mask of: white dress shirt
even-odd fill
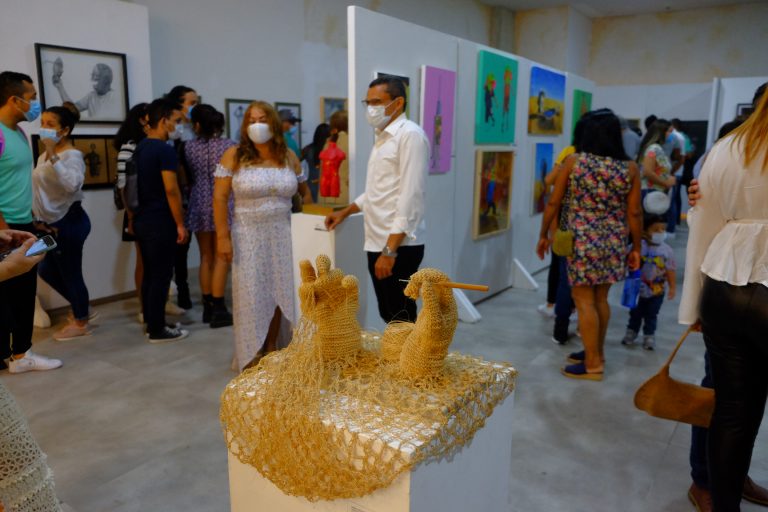
[[[365,192],[355,199],[355,203],[364,214],[365,238],[365,251],[380,252],[384,247],[390,234],[406,233],[406,236],[401,245],[423,245],[425,201],[425,183],[428,172],[429,142],[422,128],[401,114],[383,130],[377,130],[375,143],[368,162]]]
[[[698,320],[701,289],[705,276],[737,286],[758,283],[768,287],[768,169],[762,169],[763,154],[759,153],[757,158],[746,169],[743,163],[743,152],[734,141],[734,136],[723,138],[712,148],[703,167],[700,177],[701,201],[687,214],[690,230],[687,251],[683,292],[679,312],[680,323],[689,325]]]
[[[62,219],[67,213],[72,204],[83,199],[82,187],[85,179],[85,165],[81,151],[74,149],[58,153],[60,160],[53,165],[47,160],[45,152],[39,156],[37,167],[32,172],[33,195],[33,212],[35,217],[47,223],[54,223]]]

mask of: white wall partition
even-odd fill
[[[768,81],[768,75],[759,77],[727,78],[715,79],[713,85],[714,93],[709,120],[708,145],[712,145],[715,141],[720,127],[725,123],[735,119],[737,112],[737,105],[751,103],[755,92],[758,87]]]
[[[28,74],[37,82],[37,76],[34,43],[41,43],[121,53],[127,54],[128,87],[131,105],[152,99],[148,14],[145,7],[124,2],[106,2],[102,0],[68,0],[65,11],[61,11],[61,4],[45,0],[3,0],[0,18],[0,33],[4,34],[3,43],[0,47],[0,59],[2,70],[11,70]],[[91,217],[92,231],[86,243],[83,261],[86,282],[92,299],[114,295],[134,289],[133,279],[134,255],[132,244],[121,242],[122,212],[115,211],[111,190],[86,191],[83,206]],[[46,285],[41,285],[39,293],[45,307],[63,306],[65,302]],[[75,134],[111,134],[117,130],[114,126],[81,125],[75,129]],[[21,124],[28,134],[36,133],[40,123]]]
[[[427,180],[427,228],[425,265],[440,268],[457,280],[489,284],[492,294],[513,285],[513,260],[517,257],[529,271],[539,270],[548,263],[538,261],[534,253],[542,215],[531,216],[534,148],[536,142],[553,142],[557,154],[570,140],[573,87],[592,92],[594,83],[569,73],[566,79],[566,97],[563,134],[555,137],[527,135],[528,97],[531,65],[535,63],[523,58],[357,7],[350,7],[348,13],[349,33],[350,162],[350,189],[354,195],[364,190],[367,162],[373,143],[372,129],[367,125],[360,100],[364,99],[368,84],[378,70],[410,77],[411,118],[419,123],[420,65],[430,65],[457,71],[457,84],[453,167],[447,175],[430,175]],[[516,102],[516,140],[514,145],[475,145],[474,129],[478,55],[479,50],[490,51],[516,59],[518,63],[518,88]],[[475,150],[502,150],[511,148],[516,152],[512,188],[511,229],[496,236],[476,241],[472,238]],[[479,300],[487,295],[470,293],[470,299]]]

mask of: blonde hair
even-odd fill
[[[734,136],[733,142],[743,148],[743,162],[745,166],[748,166],[762,154],[762,167],[764,171],[768,166],[768,149],[765,148],[768,143],[768,94],[763,93],[762,98],[758,101],[754,111],[744,123],[732,132]]]
[[[287,153],[288,149],[283,135],[282,124],[276,111],[271,104],[261,101],[255,101],[250,104],[246,110],[240,130],[240,140],[236,151],[234,171],[237,171],[241,166],[260,162],[262,157],[248,136],[248,128],[250,124],[249,120],[251,111],[255,108],[262,110],[265,114],[267,118],[267,122],[273,135],[268,143],[272,153],[279,164],[286,165],[288,161]]]

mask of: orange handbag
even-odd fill
[[[669,374],[669,368],[680,347],[692,330],[689,328],[683,335],[665,363],[658,373],[646,381],[637,391],[634,398],[634,403],[637,408],[655,417],[681,422],[705,428],[709,426],[715,403],[715,394],[713,389],[707,388],[673,379]]]

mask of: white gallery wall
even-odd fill
[[[768,76],[757,76],[755,77],[731,78],[723,78],[715,79],[712,84],[713,94],[709,117],[710,121],[707,140],[709,145],[715,142],[720,127],[725,123],[735,119],[737,112],[737,105],[751,103],[756,90],[761,85],[768,82]]]
[[[381,71],[410,77],[411,120],[419,121],[421,85],[419,72],[421,65],[430,65],[458,71],[457,82],[454,149],[452,170],[446,175],[430,175],[427,180],[426,253],[423,265],[440,268],[457,280],[491,285],[491,294],[513,285],[513,261],[516,257],[531,273],[547,265],[535,257],[534,251],[542,215],[531,215],[534,150],[535,142],[553,142],[556,155],[570,140],[572,97],[574,87],[591,92],[594,87],[591,81],[568,74],[566,80],[566,97],[563,135],[553,137],[527,135],[528,98],[531,61],[481,45],[357,7],[349,7],[350,170],[350,187],[354,195],[364,190],[367,162],[373,143],[373,130],[366,124],[364,110],[360,104],[375,73]],[[479,50],[487,50],[518,60],[518,88],[516,102],[515,145],[475,145],[474,134],[478,57]],[[476,241],[472,239],[472,214],[474,191],[475,153],[477,149],[490,151],[513,149],[515,153],[511,206],[511,229],[494,236]],[[387,46],[379,44],[383,34],[390,35]],[[471,300],[478,300],[488,295],[469,293]]]
[[[610,108],[620,115],[628,119],[639,119],[644,130],[642,122],[647,116],[653,114],[659,117],[670,119],[677,118],[687,121],[699,121],[708,119],[712,94],[712,82],[698,83],[650,85],[638,85],[596,86],[593,106]]]
[[[98,0],[67,0],[66,10],[61,10],[61,3],[44,0],[3,0],[0,12],[0,32],[2,39],[0,46],[0,68],[28,74],[37,83],[37,71],[34,44],[41,43],[96,50],[123,53],[127,54],[128,87],[131,105],[152,99],[148,16],[146,7],[122,2]],[[92,231],[85,245],[83,266],[86,280],[92,299],[109,296],[133,290],[134,251],[132,245],[121,241],[122,213],[115,210],[112,194],[110,190],[85,191],[83,206],[91,217]],[[45,307],[57,307],[65,304],[62,298],[41,282],[39,295]],[[74,134],[112,134],[117,130],[114,126],[79,125]],[[30,135],[38,132],[39,120],[31,124],[23,123],[22,128]]]

